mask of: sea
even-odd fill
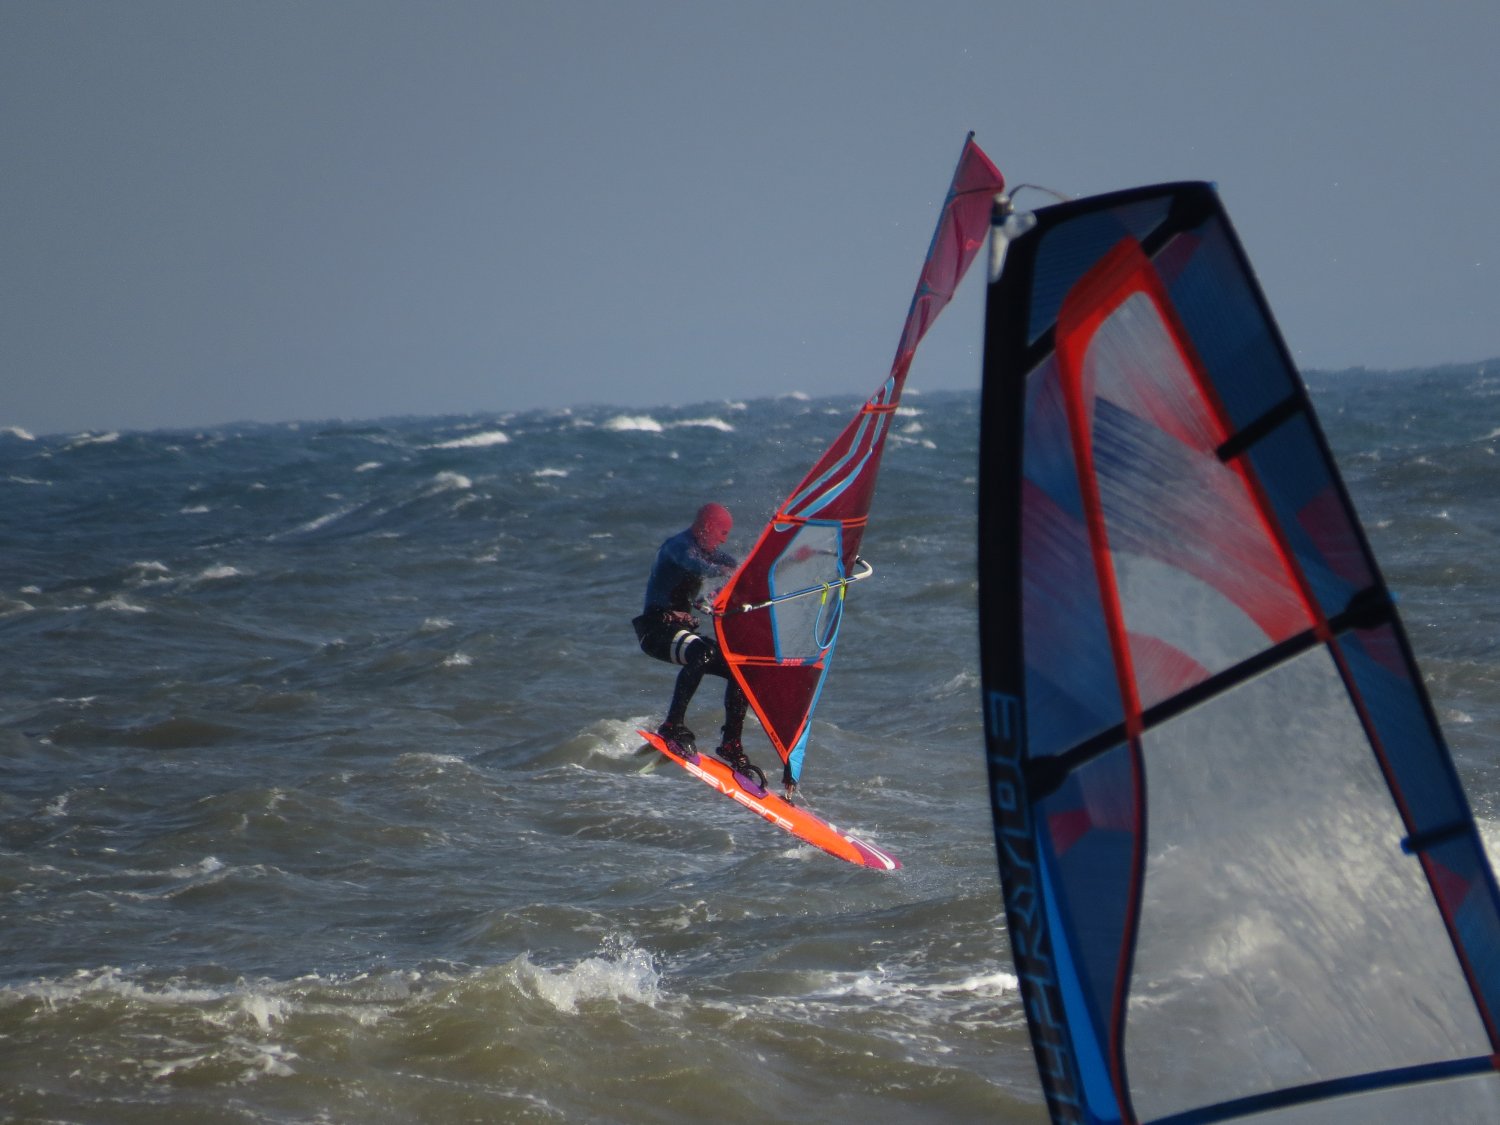
[[[0,432],[0,1121],[24,1123],[441,1123],[1040,1122],[1046,1118],[1004,929],[986,789],[975,625],[978,393],[910,391],[893,429],[863,549],[876,576],[852,588],[802,778],[806,804],[903,860],[894,874],[860,869],[802,844],[642,750],[637,728],[662,721],[675,670],[638,652],[631,628],[656,547],[709,499],[731,507],[737,554],[859,404],[857,398],[794,396],[738,402],[59,435]],[[1310,392],[1401,610],[1492,855],[1500,845],[1500,361],[1424,370],[1312,372]],[[719,681],[706,679],[688,719],[706,741],[721,721]],[[775,756],[752,724],[746,746],[766,766]]]

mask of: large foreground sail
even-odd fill
[[[1500,1121],[1500,895],[1411,651],[1300,381],[1215,192],[1205,184],[1151,187],[1010,216],[996,231],[1005,266],[992,279],[987,306],[980,521],[981,631],[991,792],[1008,925],[1049,1107],[1055,1121]]]
[[[1002,177],[971,137],[966,141],[936,228],[889,375],[769,521],[748,557],[714,601],[716,633],[723,652],[794,783],[800,776],[810,720],[836,643],[847,583],[869,572],[856,564],[885,439],[918,343],[950,297],[986,237],[992,198],[1003,186]]]

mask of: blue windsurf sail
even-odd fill
[[[1301,382],[1214,189],[1176,183],[1076,201],[1024,213],[997,206],[987,304],[980,485],[980,612],[988,765],[1009,935],[1049,1109],[1055,1122],[1500,1120],[1500,894],[1405,634]]]

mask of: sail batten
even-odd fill
[[[1056,1122],[1407,1120],[1416,1115],[1500,1119],[1500,894],[1402,627],[1303,387],[1215,192],[1205,184],[1168,184],[1045,208],[1007,229],[1004,265],[988,292],[981,450],[980,613],[992,806],[1010,937],[1049,1110]]]
[[[795,785],[801,774],[810,722],[835,651],[847,587],[868,573],[859,554],[880,462],[915,350],[984,242],[992,197],[1003,188],[1003,178],[970,137],[965,143],[928,249],[889,374],[770,518],[744,562],[713,601],[715,628],[720,647],[784,766],[784,779]]]

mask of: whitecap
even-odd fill
[[[94,608],[116,612],[141,613],[149,612],[146,608],[130,602],[122,596],[117,595],[95,604]]]
[[[464,667],[472,665],[474,659],[466,654],[459,652],[451,655],[444,659],[442,663],[444,667]]]
[[[532,476],[536,478],[545,478],[552,477],[563,478],[569,476],[569,471],[564,469],[548,468],[543,468],[533,472]]]
[[[224,870],[225,864],[216,857],[209,855],[195,864],[174,866],[169,872],[172,877],[179,878],[190,878],[201,875],[212,874]]]
[[[950,1003],[965,998],[993,1000],[1013,995],[1019,988],[1018,977],[1004,969],[970,974],[957,980],[914,980],[904,971],[894,971],[878,964],[871,970],[818,974],[826,983],[807,992],[809,998],[821,1000],[840,1000],[849,999],[892,1006],[907,1004],[925,1005],[934,1001]]]
[[[377,461],[368,461],[356,466],[354,472],[359,473],[368,472],[382,467],[382,463]]]
[[[453,626],[453,622],[448,619],[440,617],[429,617],[423,621],[419,631],[425,633],[436,632],[448,629]]]
[[[396,766],[401,767],[418,766],[423,767],[436,765],[439,773],[444,772],[444,768],[450,766],[467,766],[466,759],[458,755],[448,753],[426,752],[409,752],[400,755],[396,760]]]
[[[120,432],[111,431],[100,434],[86,432],[75,436],[65,449],[74,449],[89,445],[114,443],[120,439]]]
[[[642,728],[653,729],[658,721],[647,714],[624,719],[599,719],[578,731],[574,738],[583,741],[591,752],[615,760],[629,760],[634,758],[644,744],[639,732]]]
[[[721,419],[714,417],[707,417],[699,419],[688,419],[676,421],[670,424],[675,428],[688,427],[695,427],[715,429],[726,433],[734,431],[734,427]]]
[[[7,433],[23,441],[36,441],[35,436],[27,430],[19,426],[10,426],[0,429],[0,433]]]
[[[269,1031],[274,1022],[284,1021],[288,1007],[285,1000],[260,992],[251,992],[240,997],[239,1002],[240,1009],[254,1020],[261,1031]]]
[[[119,966],[106,966],[95,970],[77,969],[70,977],[54,980],[36,980],[19,985],[0,988],[0,996],[40,1000],[50,1011],[101,993],[122,996],[138,1002],[164,1005],[211,1003],[221,995],[215,990],[182,988],[170,985],[158,988],[146,987],[124,977]]]
[[[289,534],[299,534],[315,532],[344,517],[354,510],[354,506],[348,506],[315,518],[293,529]]]
[[[618,415],[604,422],[602,428],[617,432],[638,432],[659,433],[663,431],[662,424],[648,415]]]
[[[473,488],[473,483],[470,478],[462,474],[446,470],[436,474],[432,481],[439,486],[437,491],[452,490],[467,490]]]
[[[179,514],[189,515],[196,514],[204,514],[211,511],[209,506],[202,504],[187,506],[180,509]]]
[[[227,1036],[209,1043],[191,1042],[190,1037],[158,1038],[157,1048],[172,1055],[134,1059],[151,1078],[165,1078],[203,1066],[222,1068],[226,1063],[241,1069],[240,1081],[251,1081],[266,1076],[284,1077],[295,1073],[288,1062],[298,1057],[294,1051],[262,1038],[272,1033],[276,1024],[285,1021],[295,1004],[277,994],[279,987],[274,982],[251,985],[243,981],[232,987],[189,987],[180,982],[144,983],[129,977],[118,967],[109,966],[97,969],[79,969],[68,978],[35,980],[20,985],[0,987],[0,1003],[21,999],[37,1000],[50,1012],[75,1005],[124,1000],[132,1004],[197,1015],[206,1026],[230,1032]]]
[[[931,439],[925,438],[909,437],[902,434],[894,434],[890,436],[893,443],[900,445],[909,445],[918,446],[922,448],[933,450],[937,449],[936,445]]]
[[[489,431],[451,440],[433,445],[428,448],[443,449],[483,448],[510,442],[510,437],[504,431]]]
[[[217,581],[241,576],[245,573],[231,565],[218,565],[206,568],[196,576],[198,581]]]
[[[574,1013],[581,1002],[628,1000],[651,1005],[658,999],[661,978],[650,953],[642,949],[627,947],[602,956],[588,957],[574,966],[550,969],[533,964],[526,953],[511,962],[511,969],[518,983],[560,1012]]]

